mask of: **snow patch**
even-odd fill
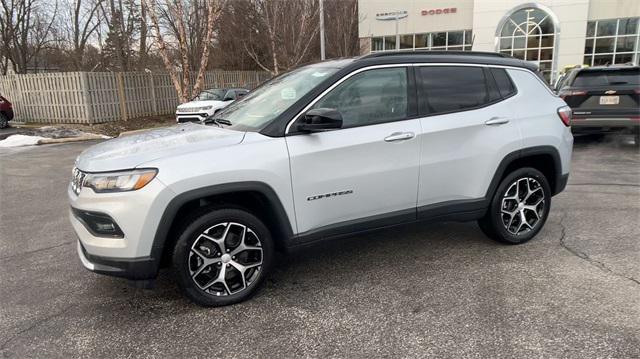
[[[32,136],[17,134],[9,136],[5,139],[0,141],[0,147],[12,147],[29,146],[39,144],[37,143],[41,140],[45,137],[37,136]]]

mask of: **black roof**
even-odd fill
[[[628,70],[635,70],[640,69],[640,65],[635,65],[632,63],[628,63],[624,64],[618,64],[598,66],[588,67],[579,68],[579,70],[584,71],[605,71]]]
[[[356,62],[378,63],[382,64],[387,63],[407,62],[422,63],[436,63],[440,62],[455,63],[471,63],[519,67],[537,71],[538,69],[537,65],[500,53],[490,52],[468,51],[389,51],[373,53],[356,58]]]

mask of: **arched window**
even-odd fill
[[[537,7],[532,7],[526,6],[517,8],[507,17],[502,20],[499,26],[497,46],[500,52],[525,60],[536,63],[539,67],[546,80],[550,82],[552,80],[554,68],[554,49],[557,41],[556,37],[557,27],[551,14],[544,10]]]

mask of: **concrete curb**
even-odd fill
[[[83,136],[63,138],[46,138],[38,141],[36,145],[53,144],[76,142],[87,141],[92,140],[105,139],[104,137],[97,135],[85,135]]]

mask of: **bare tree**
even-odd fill
[[[58,9],[57,1],[53,4],[53,8],[39,0],[0,0],[1,11],[0,24],[0,35],[3,45],[2,52],[6,59],[5,74],[10,62],[17,73],[26,73],[31,64],[36,71],[38,66],[38,56],[42,49],[52,41],[52,28]]]
[[[358,0],[325,0],[324,6],[325,10],[325,21],[327,48],[327,54],[329,58],[336,57],[346,57],[359,55],[358,23],[359,25],[358,4]]]
[[[318,19],[319,9],[317,1],[311,0],[286,1],[280,0],[250,0],[254,6],[257,14],[255,18],[257,22],[246,24],[253,27],[248,40],[244,45],[247,52],[259,67],[276,75],[282,70],[287,70],[297,66],[304,60],[308,58],[309,52],[319,31],[319,23]]]
[[[165,0],[161,3],[145,0],[152,27],[155,33],[155,42],[166,69],[170,73],[173,84],[182,102],[186,102],[194,95],[200,92],[204,83],[204,75],[207,68],[211,46],[214,34],[214,24],[218,19],[226,0],[205,0],[206,7],[198,7],[199,2],[195,1],[195,10],[186,12],[183,0]],[[200,45],[196,48],[199,60],[196,68],[195,60],[190,61],[190,37],[201,22],[197,19],[205,19],[206,27]],[[191,85],[191,77],[192,71],[198,69],[194,85]],[[169,48],[168,39],[173,39],[175,47]]]
[[[63,4],[67,12],[63,12],[59,22],[61,31],[64,35],[63,45],[68,55],[71,65],[74,70],[82,70],[85,66],[85,54],[87,46],[92,37],[100,26],[100,22],[97,16],[102,0],[72,0]]]

